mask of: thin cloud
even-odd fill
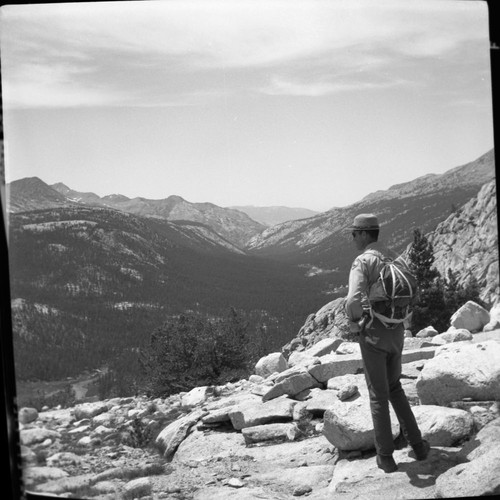
[[[384,81],[368,81],[356,80],[341,82],[320,82],[302,81],[302,82],[283,79],[279,77],[274,77],[269,86],[261,88],[260,92],[271,95],[281,95],[300,96],[319,97],[339,93],[352,92],[390,88],[401,86],[413,85],[413,83],[403,79],[392,79]]]
[[[322,95],[350,88],[372,88],[383,83],[338,81],[327,77],[333,66],[338,75],[355,71],[375,71],[401,57],[429,58],[442,57],[466,43],[486,36],[484,12],[469,5],[477,2],[432,1],[379,2],[355,0],[343,1],[308,0],[272,1],[174,1],[87,3],[5,6],[1,12],[2,71],[5,104],[33,106],[38,105],[60,105],[71,102],[71,95],[78,94],[77,105],[137,101],[141,95],[147,96],[149,87],[159,87],[154,81],[166,81],[165,94],[153,101],[173,104],[186,101],[186,92],[177,82],[185,83],[190,74],[197,76],[198,88],[191,90],[193,94],[216,94],[213,89],[203,88],[209,71],[265,71],[281,67],[293,67],[299,76],[316,61],[312,74],[318,74],[309,84],[276,79],[267,87],[261,87],[265,93],[288,93],[292,95]],[[142,88],[133,89],[134,82],[141,82]],[[148,74],[150,84],[141,72]],[[152,64],[141,64],[141,59]],[[250,78],[250,87],[256,87]]]

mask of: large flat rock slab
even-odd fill
[[[362,360],[360,354],[347,354],[343,355],[333,354],[320,357],[321,363],[313,366],[309,368],[309,372],[318,382],[325,383],[331,378],[348,374],[355,374],[363,368]]]
[[[279,491],[286,491],[291,499],[294,490],[299,487],[304,486],[309,486],[311,491],[318,490],[323,490],[329,485],[334,469],[334,464],[329,465],[298,466],[272,471],[254,475],[250,478],[252,484],[267,486],[268,492],[273,491],[273,486]]]
[[[229,413],[229,417],[235,430],[242,430],[243,428],[256,426],[272,422],[282,422],[288,420],[292,420],[293,416],[293,407],[298,403],[284,396],[268,401],[259,403],[246,403],[234,407]]]
[[[232,488],[227,486],[225,487],[208,487],[198,490],[194,495],[193,500],[275,500],[286,500],[290,498],[287,494],[283,493],[270,496],[267,489],[260,487],[252,487]]]
[[[295,374],[277,383],[268,390],[262,397],[263,401],[268,401],[281,396],[284,395],[294,396],[308,389],[321,386],[315,378],[306,371],[304,372]]]
[[[331,482],[328,488],[328,494],[322,498],[361,499],[365,500],[408,499],[414,499],[435,498],[436,486],[436,481],[439,476],[459,463],[458,448],[446,448],[432,448],[428,458],[424,461],[416,461],[410,454],[410,448],[405,448],[394,453],[395,460],[398,465],[399,469],[396,473],[387,474],[377,467],[375,455],[363,459],[351,460],[344,459],[337,462]],[[310,495],[310,499],[319,500],[320,496]]]
[[[232,456],[242,456],[247,454],[245,446],[245,439],[241,433],[229,432],[206,432],[195,430],[180,444],[173,459],[173,462],[202,462],[206,460]]]

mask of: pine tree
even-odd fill
[[[442,315],[445,308],[444,293],[444,286],[443,282],[440,278],[440,274],[434,266],[433,268],[434,259],[433,246],[419,229],[414,229],[414,240],[408,254],[409,267],[415,276],[419,290],[417,302],[413,307],[412,324],[414,332],[431,325],[437,329],[442,324]]]
[[[432,243],[423,235],[419,229],[414,229],[414,240],[408,255],[410,268],[414,275],[420,288],[428,288],[435,279],[441,275],[433,266],[434,260],[434,255]]]
[[[444,290],[446,307],[453,311],[457,310],[460,306],[460,300],[459,295],[460,289],[458,277],[458,273],[453,271],[448,267],[447,274],[447,278],[445,284]]]
[[[464,303],[470,300],[475,302],[483,307],[487,307],[486,303],[480,299],[480,286],[477,279],[474,275],[471,275],[467,281],[463,289]]]

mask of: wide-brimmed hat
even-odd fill
[[[358,214],[354,219],[353,224],[345,230],[360,230],[358,231],[365,230],[365,231],[372,230],[376,230],[380,229],[378,218],[373,214]]]

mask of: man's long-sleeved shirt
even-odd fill
[[[345,306],[345,311],[349,320],[356,322],[360,320],[364,311],[369,309],[369,305],[367,297],[371,286],[376,283],[380,272],[383,266],[383,260],[384,256],[392,258],[396,257],[394,253],[386,248],[378,242],[371,242],[354,261],[352,265],[349,277],[349,288]]]

